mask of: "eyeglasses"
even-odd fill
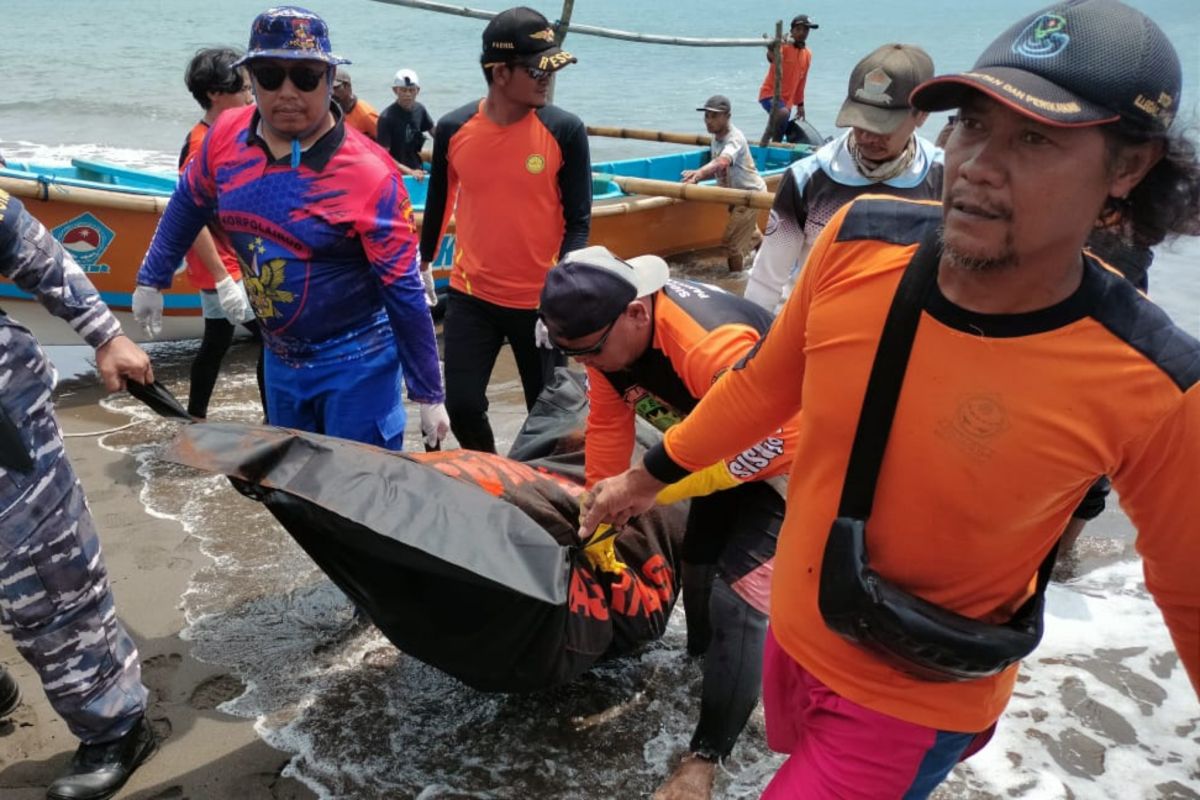
[[[250,64],[249,69],[259,87],[267,91],[276,91],[282,87],[285,77],[289,79],[295,88],[302,92],[312,92],[319,86],[326,73],[324,68],[316,69],[299,65],[288,67],[270,64]]]
[[[552,75],[552,71],[538,68],[526,65],[521,65],[514,62],[488,62],[481,65],[486,68],[505,66],[514,71],[519,67],[524,69],[531,79],[536,80],[546,79]]]
[[[588,347],[575,349],[567,348],[555,343],[562,354],[568,357],[577,357],[593,355],[600,353],[603,349],[614,328],[620,318],[619,316],[609,324],[600,338],[595,343]]]

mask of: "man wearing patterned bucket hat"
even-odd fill
[[[586,129],[578,117],[548,103],[552,75],[577,60],[562,48],[549,21],[534,9],[519,7],[497,13],[484,29],[481,62],[488,94],[442,117],[437,123],[421,241],[423,275],[431,286],[431,264],[451,211],[456,219],[455,249],[444,323],[444,353],[447,405],[455,436],[464,448],[495,452],[494,436],[487,414],[487,386],[501,347],[507,342],[517,363],[527,408],[531,408],[556,367],[566,363],[539,332],[536,308],[546,273],[565,253],[586,246],[590,225],[592,179]]]
[[[651,504],[658,489],[763,435],[803,405],[801,435],[777,554],[763,671],[768,744],[790,755],[765,792],[764,798],[926,798],[957,763],[985,743],[1013,693],[1020,660],[1031,653],[1041,635],[1040,605],[1060,534],[1091,483],[1107,473],[1136,529],[1146,587],[1161,611],[1185,674],[1200,695],[1200,507],[1200,344],[1129,283],[1083,249],[1097,221],[1118,213],[1149,246],[1172,234],[1200,235],[1200,164],[1194,144],[1171,125],[1180,103],[1181,64],[1166,34],[1144,14],[1115,0],[1067,0],[1031,14],[1000,35],[968,72],[932,78],[916,88],[910,102],[924,112],[957,109],[959,120],[947,143],[942,205],[889,198],[859,198],[836,214],[817,242],[795,290],[758,350],[722,379],[635,469],[597,486],[584,531],[603,520],[618,523]],[[889,362],[874,359],[907,309],[911,352],[892,373],[894,424],[882,431],[877,388]],[[852,627],[830,612],[852,584],[862,586]],[[864,470],[873,488],[847,527],[843,510]],[[861,441],[875,439],[877,464],[862,470]],[[857,537],[856,565],[838,558]]]
[[[331,52],[328,30],[322,18],[299,7],[281,6],[260,14],[253,23],[248,51],[242,59],[250,74],[258,105],[224,113],[213,126],[200,153],[185,168],[139,272],[133,314],[153,331],[162,314],[161,288],[167,287],[182,253],[214,212],[238,259],[264,337],[267,414],[271,423],[397,449],[402,448],[406,417],[401,395],[402,377],[419,409],[426,446],[437,446],[448,431],[435,337],[419,269],[417,239],[412,209],[399,172],[387,152],[348,125],[330,95],[336,66],[349,62]]]

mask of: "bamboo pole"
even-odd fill
[[[772,107],[768,116],[767,126],[760,140],[760,146],[766,146],[778,129],[780,118],[784,112],[782,110],[781,84],[782,80],[783,38],[782,20],[777,20],[775,39],[770,45],[773,56],[773,63],[774,83]]]
[[[570,19],[573,12],[574,0],[563,0],[563,6],[559,20],[554,24],[555,36],[555,40],[560,47],[562,46],[569,28]],[[547,102],[553,103],[555,90],[557,73],[551,73],[548,91]]]
[[[141,195],[63,185],[35,180],[7,177],[0,177],[0,188],[13,195],[44,201],[62,201],[120,210],[160,214],[165,210],[169,197]]]
[[[676,133],[649,130],[599,126],[587,126],[587,133],[592,136],[596,136],[653,141],[677,144],[703,146],[711,144],[712,137],[707,135]]]
[[[766,42],[765,38],[699,38],[666,36],[637,33],[586,25],[568,25],[564,23],[561,27],[565,34],[567,30],[586,35],[663,45],[713,47],[743,47],[748,46],[761,47]],[[482,19],[491,19],[496,12],[449,5],[428,0],[374,0],[377,2],[460,16]]]
[[[774,198],[773,193],[713,186],[697,185],[597,173],[592,173],[596,178],[614,183],[626,193],[656,196],[691,201],[718,203],[764,209],[771,208]]]

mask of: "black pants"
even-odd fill
[[[522,384],[527,409],[531,408],[557,366],[565,366],[566,360],[559,351],[536,347],[533,331],[537,320],[536,310],[505,308],[450,289],[443,330],[446,404],[452,431],[463,448],[496,453],[494,435],[486,414],[489,406],[486,392],[500,349],[506,341],[512,348]]]
[[[694,655],[704,654],[700,718],[690,744],[691,750],[716,759],[728,756],[759,700],[767,617],[731,588],[744,578],[751,582],[762,575],[756,571],[773,558],[777,538],[784,514],[784,501],[774,489],[764,483],[753,483],[693,500],[683,547],[683,599],[687,617],[688,651]]]
[[[188,413],[195,417],[205,418],[222,361],[232,342],[235,326],[226,319],[204,319],[204,331],[199,349],[191,365],[188,407]],[[263,370],[262,342],[257,320],[251,320],[243,325],[252,333],[257,343],[258,351],[256,374],[260,397],[265,414],[266,405]]]

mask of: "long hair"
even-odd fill
[[[1109,198],[1101,215],[1101,227],[1120,230],[1137,247],[1153,247],[1169,237],[1181,235],[1200,235],[1200,163],[1193,131],[1149,132],[1118,123],[1104,128],[1110,165],[1115,165],[1123,148],[1157,139],[1163,142],[1165,154],[1125,198]]]
[[[190,92],[203,109],[208,110],[212,104],[208,92],[231,94],[241,91],[244,87],[242,70],[232,65],[242,56],[239,52],[230,48],[206,48],[197,51],[190,62],[185,75],[185,82]]]

